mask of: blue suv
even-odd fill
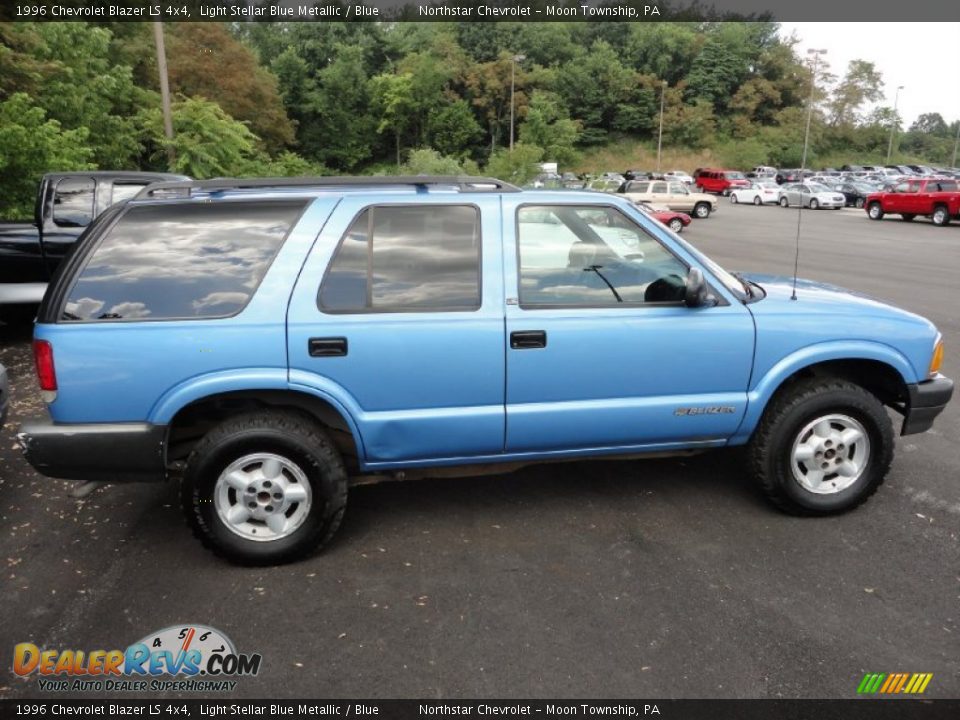
[[[823,515],[852,509],[878,490],[891,463],[895,433],[885,405],[903,415],[901,434],[926,431],[951,397],[953,382],[939,374],[943,349],[940,335],[930,321],[861,295],[814,282],[731,274],[622,198],[589,192],[524,192],[492,178],[386,177],[160,182],[97,218],[59,271],[41,306],[33,341],[39,382],[53,422],[25,424],[19,437],[30,464],[50,477],[110,481],[179,479],[185,518],[205,545],[235,562],[276,563],[300,557],[327,542],[342,521],[350,482],[359,478],[472,474],[495,462],[507,466],[595,457],[681,454],[746,444],[751,472],[770,501],[790,514]]]

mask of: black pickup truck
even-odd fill
[[[115,203],[131,198],[147,185],[160,181],[189,179],[184,176],[164,173],[112,171],[49,173],[42,178],[38,191],[33,222],[0,222],[0,318],[20,317],[33,312],[41,300],[54,270],[89,223],[98,215]]]

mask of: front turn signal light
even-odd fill
[[[929,368],[929,376],[932,376],[936,374],[940,371],[942,364],[944,352],[944,346],[942,338],[938,338],[934,348],[933,356],[932,357]]]

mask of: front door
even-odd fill
[[[687,308],[681,299],[691,256],[681,247],[667,248],[665,235],[652,223],[612,206],[557,203],[527,203],[504,196],[504,210],[507,353],[507,452],[539,452],[598,449],[667,447],[684,443],[720,444],[735,431],[745,411],[755,329],[748,309],[735,299],[714,307]]]

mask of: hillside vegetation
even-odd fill
[[[422,172],[485,172],[522,183],[540,160],[558,161],[564,169],[600,170],[652,167],[663,99],[664,167],[799,165],[812,74],[774,23],[458,23],[167,23],[165,29],[173,107],[174,139],[164,137],[152,30],[149,23],[22,23],[0,24],[0,199],[3,215],[29,215],[36,181],[43,171],[92,168],[173,170],[196,176]],[[887,106],[865,112],[884,96],[883,81],[870,61],[856,60],[848,68],[824,69],[816,77],[809,166],[883,159],[891,124],[900,121]],[[901,156],[937,163],[949,162],[956,126],[931,112],[898,137]],[[514,88],[515,146],[510,152],[511,80]]]

